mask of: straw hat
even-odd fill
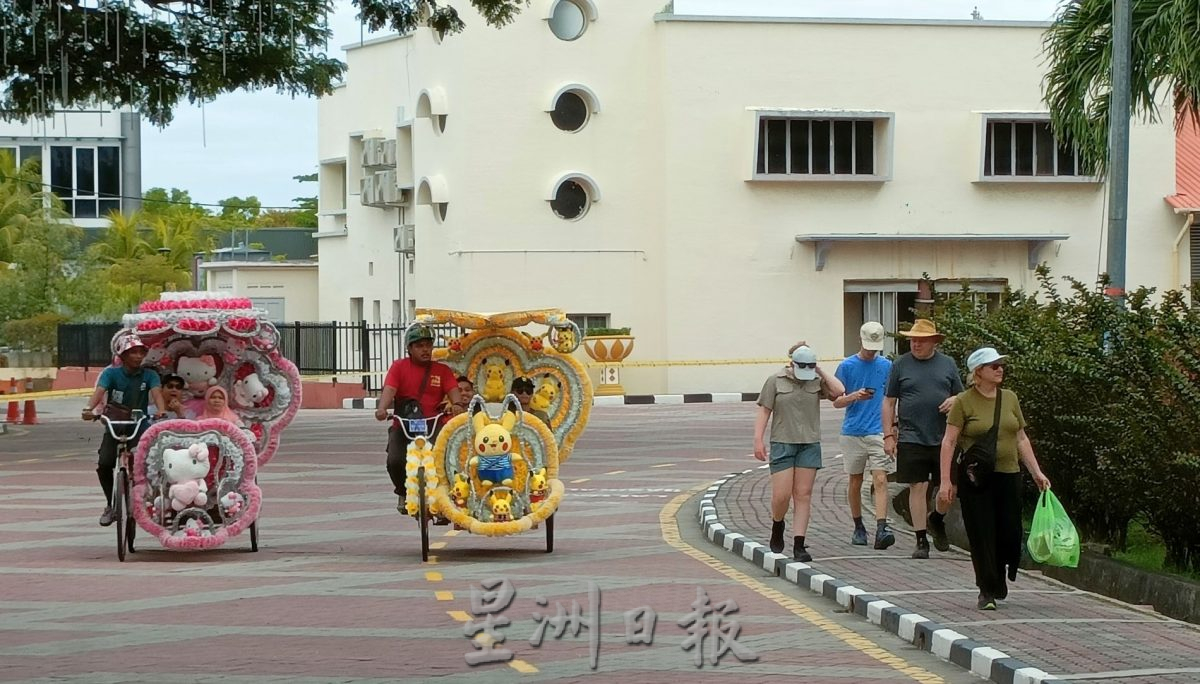
[[[936,342],[944,339],[944,335],[938,332],[934,323],[927,319],[916,319],[909,331],[900,331],[899,334],[910,338],[936,338]]]

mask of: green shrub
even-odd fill
[[[597,336],[629,335],[631,330],[629,327],[619,328],[603,328],[598,327],[587,329],[585,336]]]
[[[939,293],[933,315],[940,331],[947,336],[942,348],[964,367],[967,354],[981,346],[992,346],[1010,357],[1005,384],[1018,393],[1038,460],[1085,538],[1125,548],[1130,522],[1141,515],[1168,546],[1167,564],[1183,569],[1200,569],[1200,445],[1193,435],[1200,418],[1200,317],[1183,292],[1168,292],[1152,303],[1153,290],[1142,288],[1128,294],[1124,309],[1103,294],[1104,281],[1092,288],[1067,278],[1069,292],[1061,294],[1044,266],[1037,273],[1040,287],[1033,293],[1006,291],[1001,308],[991,313],[955,293]]]
[[[31,351],[53,351],[57,346],[57,338],[58,326],[68,320],[66,316],[54,313],[42,313],[31,318],[12,320],[4,323],[0,331],[6,344],[16,349]]]

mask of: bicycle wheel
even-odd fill
[[[422,561],[427,563],[429,554],[429,514],[427,509],[425,467],[420,467],[417,474],[418,494],[418,503],[419,507],[418,516],[418,523],[420,527]]]
[[[126,486],[126,495],[123,503],[126,516],[126,545],[129,553],[136,553],[134,542],[136,534],[137,525],[132,513],[132,494],[131,487]]]
[[[554,545],[554,521],[555,515],[553,514],[546,519],[546,553],[552,553]]]
[[[118,560],[124,562],[126,554],[126,535],[128,511],[126,506],[128,485],[126,471],[122,468],[118,470],[115,480],[112,504],[116,527]]]

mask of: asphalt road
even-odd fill
[[[981,680],[782,580],[735,565],[700,535],[695,519],[696,494],[721,475],[758,464],[749,457],[752,405],[600,407],[560,475],[568,489],[556,519],[555,552],[546,554],[544,528],[513,537],[487,538],[434,526],[435,558],[422,565],[416,524],[398,514],[383,467],[384,428],[365,411],[304,411],[288,430],[279,453],[258,475],[263,494],[260,552],[251,554],[246,534],[218,550],[186,554],[166,551],[142,532],[138,552],[122,565],[116,559],[114,533],[95,524],[102,507],[93,466],[100,429],[77,420],[78,399],[39,404],[43,425],[14,428],[0,439],[0,671],[2,681],[172,682],[476,681],[677,681],[686,677],[750,682],[786,676],[824,682],[964,682]],[[484,585],[513,588],[512,600],[490,614],[494,637],[471,636],[487,621]],[[470,665],[468,655],[512,651],[509,659]],[[714,666],[717,645],[729,647]]]

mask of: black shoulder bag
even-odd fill
[[[965,482],[980,488],[987,476],[995,471],[999,426],[1001,415],[1002,389],[997,388],[993,424],[990,430],[967,449],[956,448],[955,457],[957,484],[961,487]]]
[[[417,398],[396,398],[394,402],[393,411],[396,416],[405,420],[426,418],[423,414],[423,410],[420,405],[419,398],[423,395],[428,383],[432,367],[432,361],[427,366],[417,394]]]

